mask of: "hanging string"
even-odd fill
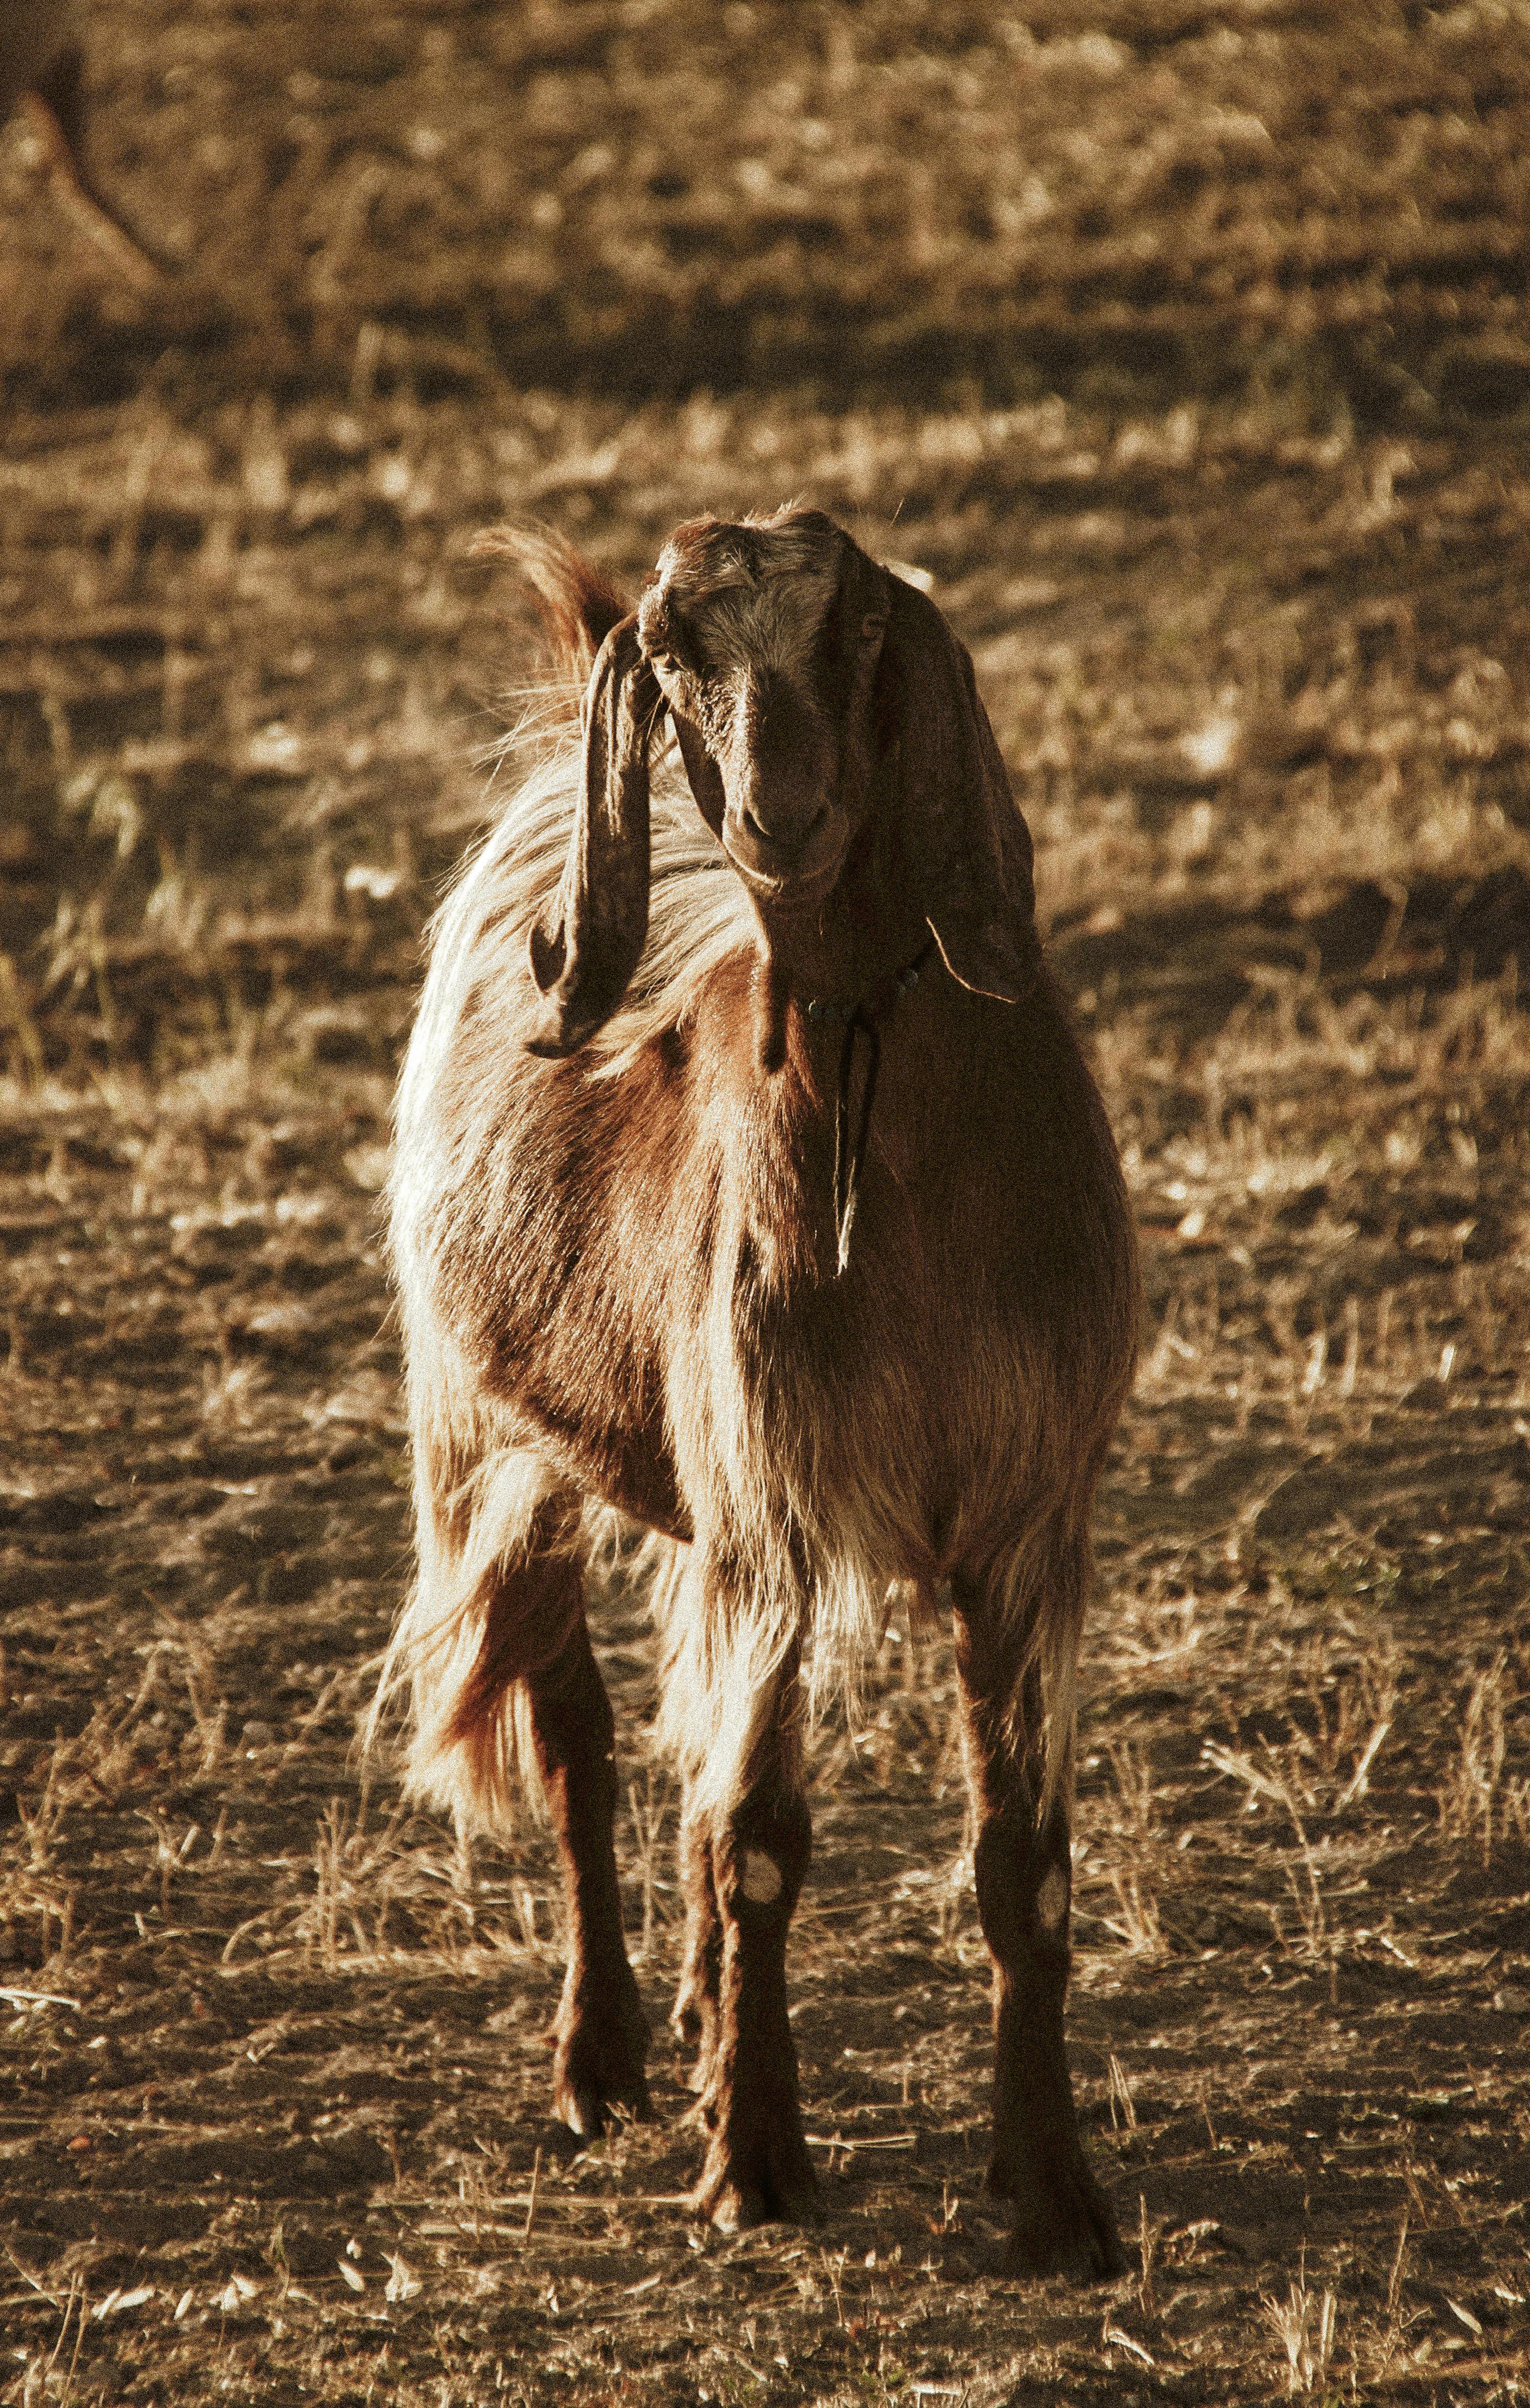
[[[835,1126],[834,1211],[836,1249],[836,1278],[846,1270],[881,1058],[880,1023],[902,995],[911,991],[935,947],[931,939],[914,961],[890,978],[867,999],[848,1006],[814,998],[806,1004],[808,1021],[844,1019],[845,1026],[837,1070]],[[853,1140],[851,1136],[851,1101],[857,1037],[866,1039],[866,1066]]]
[[[857,1010],[848,1022],[839,1059],[835,1135],[834,1210],[836,1237],[836,1276],[842,1276],[848,1267],[850,1244],[880,1060],[880,1039],[877,1026]],[[851,1096],[856,1037],[864,1033],[867,1041],[868,1057],[854,1145],[848,1144]]]

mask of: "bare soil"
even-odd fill
[[[20,2401],[812,2401],[1505,2403],[1530,2400],[1530,724],[1525,11],[1141,6],[1034,9],[559,5],[321,12],[128,4],[90,22],[101,171],[179,274],[148,303],[110,291],[6,138],[0,246],[0,2397]],[[1133,2244],[1131,2278],[1095,2292],[1004,2279],[1001,2213],[983,2198],[989,2037],[943,1641],[891,1628],[858,1721],[815,1740],[816,1860],[793,1939],[794,2020],[825,2220],[723,2242],[678,2207],[701,2152],[665,2013],[679,1968],[672,1787],[652,1751],[647,1615],[618,1566],[599,1582],[598,1637],[622,1729],[630,1942],[653,2025],[656,2122],[582,2149],[548,2114],[559,1922],[547,1840],[531,1820],[493,1850],[408,1812],[355,1730],[408,1572],[407,1467],[376,1202],[424,917],[488,805],[478,762],[530,670],[525,626],[467,538],[511,510],[551,517],[630,581],[682,516],[811,497],[928,579],[968,641],[1037,841],[1043,910],[1120,1137],[1145,1240],[1143,1370],[1104,1489],[1081,1734],[1071,2052],[1090,2142]]]

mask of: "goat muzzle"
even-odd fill
[[[755,894],[786,899],[818,900],[832,886],[842,863],[850,833],[849,816],[836,802],[821,802],[811,813],[758,815],[753,804],[736,806],[730,798],[721,831],[722,842],[741,877]]]

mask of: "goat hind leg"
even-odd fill
[[[1083,2157],[1064,2042],[1064,2005],[1069,1963],[1070,1847],[1066,1799],[1057,1795],[1043,1810],[1045,1762],[1039,1679],[1024,1663],[1023,1632],[1009,1627],[994,1584],[952,1581],[965,1753],[975,1830],[975,1873],[979,1916],[993,1961],[995,2057],[994,2144],[987,2177],[990,2189],[1015,2203],[1009,2255],[1014,2271],[1031,2274],[1069,2273],[1088,2280],[1126,2271],[1111,2208]],[[1083,1582],[1080,1550],[1064,1548],[1057,1577]],[[1054,1597],[1048,1604],[1066,1610],[1074,1600]]]
[[[649,2030],[625,1948],[612,1837],[618,1793],[612,1710],[592,1651],[581,1600],[558,1656],[526,1679],[536,1758],[558,1843],[565,1900],[569,1952],[565,1987],[555,2025],[554,2104],[560,2118],[583,2138],[600,2133],[614,2104],[643,2119],[651,2113],[644,2070]],[[569,1581],[579,1582],[577,1563],[561,1567]]]

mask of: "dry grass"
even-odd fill
[[[1320,2301],[1308,2289],[1304,2272],[1291,2282],[1284,2300],[1270,2299],[1265,2302],[1268,2317],[1282,2348],[1286,2362],[1286,2391],[1289,2396],[1306,2396],[1326,2387],[1337,2331],[1337,2301],[1332,2290],[1323,2290]]]
[[[1530,954],[1523,11],[1119,7],[785,10],[557,0],[518,12],[184,16],[139,1],[93,28],[105,163],[145,230],[201,262],[161,313],[104,294],[5,150],[0,360],[13,404],[0,462],[0,2034],[7,2226],[0,2397],[17,2401],[1338,2401],[1508,2408],[1524,2386],[1530,1847],[1525,955]],[[465,544],[481,521],[540,510],[630,581],[676,520],[808,494],[929,577],[968,639],[1037,840],[1043,910],[1119,1131],[1146,1246],[1143,1372],[1105,1484],[1080,1755],[1072,2047],[1084,2118],[1137,2262],[1105,2300],[1008,2285],[983,2169],[988,2041],[946,1637],[891,1620],[859,1724],[814,1735],[817,1857],[794,1942],[794,2022],[828,2218],[820,2234],[692,2235],[675,2206],[697,2154],[682,2054],[655,2038],[657,2122],[579,2151],[546,2120],[560,1914],[544,1835],[470,1854],[358,1768],[354,1723],[407,1570],[403,1437],[374,1215],[423,916],[485,806],[474,762],[524,636]],[[648,1744],[651,1657],[641,1602],[613,1581],[596,1620],[623,1735],[618,1844],[639,1982],[658,2024],[676,1974],[675,1798]]]
[[[1051,1],[1027,12],[881,0],[802,13],[779,0],[719,10],[701,0],[555,0],[520,12],[394,6],[333,23],[268,0],[241,15],[141,1],[93,26],[103,144],[116,188],[149,236],[187,272],[150,302],[117,301],[107,333],[78,308],[102,274],[87,250],[57,262],[63,230],[37,208],[35,176],[19,151],[7,163],[8,199],[32,201],[0,255],[9,380],[29,401],[73,389],[118,396],[141,361],[180,390],[195,378],[225,398],[265,375],[351,403],[401,387],[428,396],[576,374],[625,394],[801,380],[968,378],[1008,394],[1155,391],[1173,400],[1251,382],[1274,391],[1314,377],[1350,408],[1406,431],[1444,412],[1523,406],[1524,20],[1517,5],[1460,7],[1418,17],[1350,0],[1314,16],[1234,0],[1210,18],[1188,0]],[[256,440],[244,452],[252,498],[279,505],[293,467],[279,445]],[[1384,517],[1392,482],[1384,469],[1359,489],[1364,507]],[[1184,459],[1174,429],[1124,460]]]

